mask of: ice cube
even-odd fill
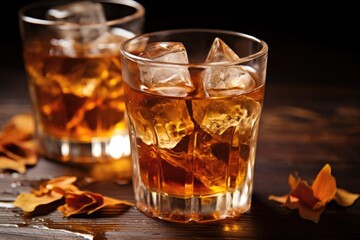
[[[197,179],[210,189],[219,191],[224,190],[226,183],[226,173],[228,158],[227,154],[214,154],[218,148],[229,149],[230,145],[227,143],[220,143],[204,132],[198,129],[197,133],[188,138],[184,137],[182,142],[178,144],[181,146],[187,146],[193,141],[193,152],[189,157],[187,150],[181,147],[169,150],[170,149],[160,149],[160,155],[162,159],[175,166],[183,169],[188,172],[192,172],[196,179]],[[194,140],[190,140],[191,137]]]
[[[245,91],[253,89],[256,85],[255,75],[255,71],[251,67],[247,66],[239,65],[235,65],[231,66],[214,66],[207,69],[204,76],[205,80],[204,79],[205,88],[207,92],[210,96],[221,94],[233,94],[234,92]],[[215,38],[207,57],[204,63],[225,62],[230,62],[240,60],[236,53],[223,41],[219,38]]]
[[[206,63],[215,62],[226,62],[235,61],[240,59],[236,53],[222,40],[219,38],[215,38],[210,49],[206,59],[205,61]]]
[[[173,96],[185,96],[194,89],[190,78],[190,74],[186,66],[176,65],[163,65],[148,63],[139,64],[141,79],[143,84],[142,89],[146,91],[156,92]],[[148,44],[144,51],[140,55],[141,57],[162,62],[184,64],[188,63],[188,59],[186,50],[183,44],[179,42],[156,42]]]
[[[193,167],[193,172],[195,177],[199,180],[207,187],[216,191],[224,190],[226,186],[226,174],[227,170],[228,154],[221,154],[221,156],[214,154],[217,148],[230,149],[230,144],[223,143],[215,141],[210,137],[202,131],[198,131],[196,140],[197,144],[196,148],[194,150],[195,154],[195,163]]]
[[[69,129],[77,126],[79,122],[81,122],[84,116],[84,113],[92,108],[94,104],[85,102],[87,98],[92,99],[98,86],[102,83],[101,82],[106,80],[108,65],[110,63],[104,62],[97,58],[87,58],[48,57],[44,62],[43,72],[46,74],[46,81],[51,82],[55,82],[61,89],[62,94],[64,95],[64,99],[68,99],[65,105],[67,109],[72,109],[66,111],[71,112],[68,117],[69,123],[68,121],[67,128]],[[80,104],[78,105],[74,105],[74,101]]]
[[[159,145],[162,148],[170,149],[175,147],[183,138],[191,133],[194,129],[194,125],[187,110],[186,102],[178,100],[162,100],[161,102],[154,105],[151,110],[155,115],[153,122],[155,131],[156,131]]]
[[[229,136],[233,131],[237,127],[240,136],[239,141],[248,145],[254,125],[259,116],[261,109],[261,104],[248,97],[241,95],[226,99],[207,101],[193,101],[192,107],[193,109],[193,117],[202,130],[219,140],[225,141],[233,138]]]
[[[80,57],[78,58],[56,57],[49,57],[44,62],[44,66],[43,70],[46,75],[46,80],[51,81],[55,81],[61,86],[63,93],[70,93],[76,95],[80,97],[92,97],[96,88],[102,81],[106,80],[108,66],[109,62],[105,62],[98,58],[84,58]]]
[[[163,101],[162,106],[153,108],[152,112],[157,113],[155,128],[159,138],[160,152],[161,157],[173,165],[184,169],[193,173],[195,177],[207,187],[214,190],[224,189],[227,183],[225,178],[228,166],[228,154],[218,154],[223,153],[223,149],[230,149],[231,146],[240,146],[240,151],[239,156],[242,160],[239,167],[243,170],[246,168],[249,153],[248,151],[251,144],[251,137],[260,114],[260,104],[252,99],[243,95],[224,99],[215,100],[213,99],[201,99],[192,101],[193,118],[200,127],[194,135],[194,147],[193,158],[188,158],[185,152],[179,151],[175,146],[184,144],[188,145],[190,140],[185,138],[194,131],[194,127],[187,115],[187,112],[180,110],[185,108],[184,103],[176,100],[172,103]],[[235,181],[242,182],[243,174],[236,176]],[[170,124],[164,124],[167,118]]]
[[[156,144],[163,149],[172,149],[186,136],[190,134],[194,129],[194,125],[187,110],[186,104],[184,101],[176,100],[172,100],[148,101],[140,99],[135,101],[131,104],[129,104],[129,111],[134,112],[134,117],[132,117],[132,122],[134,123],[137,134],[147,145]]]
[[[152,118],[154,114],[147,107],[143,107],[139,105],[135,104],[131,104],[128,106],[129,110],[129,111],[133,112],[132,118],[131,121],[135,128],[136,134],[136,136],[140,138],[146,145],[153,145],[156,143],[156,139],[152,124],[151,118]]]
[[[103,8],[101,3],[97,3],[89,1],[80,1],[58,6],[48,10],[46,17],[49,20],[57,21],[67,23],[76,23],[82,25],[80,28],[72,29],[70,27],[59,30],[58,31],[60,38],[72,39],[78,42],[89,42],[94,40],[100,36],[107,31],[106,25],[96,26],[87,26],[88,24],[92,24],[105,23],[106,20]]]

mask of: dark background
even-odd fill
[[[360,80],[359,75],[360,66],[359,43],[358,32],[360,28],[358,23],[359,17],[355,6],[343,1],[323,4],[315,2],[297,1],[283,1],[287,4],[263,3],[256,1],[232,1],[228,0],[212,1],[179,1],[137,0],[146,7],[145,32],[178,28],[213,28],[237,31],[253,35],[266,41],[269,46],[268,75],[267,80],[268,84],[290,84],[295,83],[308,84],[319,83],[327,85],[332,84],[351,84],[358,88]],[[11,86],[11,82],[6,84],[9,79],[9,74],[17,74],[18,78],[24,78],[21,50],[21,43],[18,26],[18,10],[24,5],[35,1],[27,0],[17,0],[7,4],[1,15],[2,28],[0,66],[0,80],[3,86]]]

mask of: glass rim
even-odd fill
[[[95,2],[113,3],[116,4],[123,5],[134,8],[135,12],[127,16],[115,19],[109,20],[103,23],[92,23],[82,24],[56,21],[31,17],[26,15],[25,12],[31,9],[42,6],[50,5],[51,2],[43,0],[42,1],[28,4],[22,7],[18,12],[19,18],[23,21],[29,23],[41,25],[52,26],[57,26],[61,27],[65,26],[69,28],[87,27],[91,28],[94,27],[98,27],[106,25],[110,26],[113,25],[126,23],[140,18],[144,17],[145,13],[145,9],[143,5],[133,0],[95,0]],[[57,1],[61,3],[61,0]]]
[[[133,37],[121,43],[120,47],[120,51],[123,56],[132,61],[137,62],[141,62],[145,64],[173,66],[196,67],[224,66],[236,65],[256,59],[262,57],[268,53],[268,46],[265,41],[251,35],[240,32],[228,30],[213,29],[207,28],[184,28],[182,29],[164,30],[141,34]],[[243,57],[238,60],[234,61],[230,61],[207,63],[178,63],[159,61],[146,58],[133,54],[126,50],[126,48],[130,43],[134,41],[141,42],[144,38],[145,40],[152,36],[165,34],[183,33],[192,32],[215,33],[226,34],[240,37],[248,39],[261,45],[261,49],[254,53],[247,56]]]

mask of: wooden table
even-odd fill
[[[260,129],[255,168],[255,180],[251,211],[238,218],[203,224],[177,224],[149,218],[134,208],[122,210],[107,211],[105,215],[96,215],[89,217],[77,217],[63,218],[58,211],[42,212],[33,216],[25,216],[20,209],[10,207],[9,203],[21,192],[26,192],[43,181],[57,176],[74,175],[84,178],[90,172],[63,165],[43,159],[34,167],[30,169],[23,175],[15,173],[0,173],[0,239],[157,239],[231,239],[235,238],[248,239],[277,239],[281,238],[318,239],[360,239],[360,200],[348,208],[341,207],[333,202],[329,203],[318,224],[300,218],[297,211],[288,209],[267,199],[270,194],[281,195],[289,192],[287,180],[289,174],[296,172],[303,178],[310,181],[314,179],[318,171],[327,163],[331,164],[333,174],[336,178],[338,186],[360,194],[360,101],[358,88],[350,86],[339,87],[334,85],[278,85],[269,81],[267,86],[265,102]],[[4,81],[0,91],[0,124],[2,124],[15,114],[30,111],[26,85],[23,74],[12,72],[10,81]],[[84,189],[125,200],[134,201],[131,183],[125,184],[117,184],[111,181],[99,181],[83,185]]]

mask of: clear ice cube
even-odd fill
[[[46,74],[46,79],[49,81],[55,81],[61,86],[63,93],[70,93],[80,97],[92,97],[96,88],[102,81],[106,80],[106,75],[108,67],[108,63],[96,58],[87,58],[89,59],[81,58],[55,58],[49,57],[44,62],[44,66],[43,70]]]
[[[48,10],[47,15],[47,19],[66,23],[76,23],[84,26],[74,29],[69,28],[57,30],[61,39],[71,39],[77,42],[84,42],[86,43],[94,40],[100,36],[107,31],[106,25],[96,26],[85,26],[89,24],[105,23],[106,20],[103,8],[101,3],[97,3],[89,1],[80,1],[58,6]]]
[[[190,134],[194,130],[194,125],[187,110],[187,107],[184,101],[176,100],[166,101],[168,100],[163,100],[159,105],[159,103],[153,106],[152,111],[155,115],[154,122],[153,121],[155,131],[156,131],[158,139],[158,143],[161,148],[165,148],[170,149],[175,147],[182,139],[184,137]]]
[[[237,65],[231,66],[214,66],[207,69],[204,75],[204,82],[205,88],[207,92],[210,96],[221,94],[231,94],[238,91],[244,91],[253,89],[256,85],[256,81],[253,76],[255,72],[251,67],[247,66]],[[215,38],[207,57],[205,61],[207,63],[224,62],[228,62],[240,60],[236,53],[224,42],[219,38]]]
[[[234,129],[237,128],[240,136],[239,142],[248,144],[250,140],[251,134],[255,123],[259,116],[261,109],[260,103],[259,103],[248,97],[242,95],[238,96],[235,96],[231,98],[221,100],[203,101],[193,101],[192,107],[193,109],[193,117],[202,130],[219,140],[227,140],[231,139],[233,138],[228,136],[231,135]]]
[[[166,95],[177,96],[186,96],[188,92],[193,91],[193,86],[190,78],[190,74],[186,66],[172,65],[163,65],[148,63],[140,64],[139,63],[141,79],[143,84],[142,88],[143,90],[161,93]],[[178,42],[156,42],[154,43],[150,43],[140,55],[141,57],[162,62],[184,64],[188,63],[188,59],[186,50],[183,44]]]
[[[77,126],[81,122],[84,117],[84,113],[94,108],[94,97],[97,89],[106,78],[111,63],[102,61],[97,58],[85,58],[49,57],[44,62],[44,66],[43,70],[46,74],[46,80],[49,82],[56,82],[60,88],[63,95],[66,96],[69,101],[65,104],[72,112],[68,118],[67,128],[69,129]],[[75,106],[73,102],[83,103]],[[110,92],[106,95],[110,96]]]
[[[207,57],[205,61],[206,63],[215,62],[225,62],[236,61],[240,59],[236,53],[222,40],[219,38],[215,38],[209,51]]]
[[[157,143],[161,149],[172,149],[186,136],[190,134],[194,129],[194,125],[187,110],[186,104],[184,101],[176,100],[162,100],[155,104],[151,102],[144,102],[139,99],[139,103],[130,105],[130,109],[128,109],[136,115],[132,117],[132,122],[134,122],[136,126],[137,135],[148,145]]]

